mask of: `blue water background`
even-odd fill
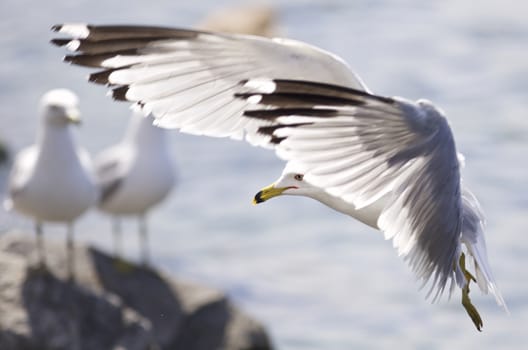
[[[510,310],[509,316],[490,298],[473,291],[472,298],[479,307],[485,322],[483,334],[475,330],[456,298],[431,305],[406,265],[380,233],[305,198],[281,198],[256,207],[250,204],[255,192],[278,177],[284,164],[271,152],[228,140],[192,136],[171,132],[170,141],[179,176],[178,190],[150,218],[152,249],[155,263],[176,276],[222,288],[243,308],[266,324],[278,349],[427,349],[524,349],[528,341],[528,112],[528,3],[512,0],[378,1],[270,1],[277,11],[281,34],[318,45],[343,57],[375,93],[416,99],[426,97],[442,107],[449,117],[460,151],[466,155],[465,182],[477,194],[488,217],[487,238],[490,262]],[[120,140],[129,115],[128,106],[105,97],[106,90],[85,82],[86,70],[61,64],[62,50],[50,46],[50,25],[67,21],[86,21],[96,23],[126,23],[191,26],[215,9],[236,5],[234,1],[38,1],[2,0],[0,8],[0,136],[15,151],[31,143],[35,135],[38,98],[48,89],[65,86],[80,94],[84,123],[78,134],[81,143],[93,154]],[[109,219],[94,211],[84,216],[77,225],[77,238],[111,250]],[[0,231],[32,228],[31,222],[21,216],[0,212]],[[135,259],[138,251],[135,221],[127,222],[126,254]],[[62,226],[48,226],[46,236],[58,239],[65,237]],[[0,176],[4,178],[8,168],[1,169]]]

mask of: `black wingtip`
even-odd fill
[[[53,39],[49,41],[51,42],[50,43],[56,46],[57,46],[61,47],[66,45],[67,44],[72,40],[70,39]]]
[[[127,85],[116,88],[115,87],[112,91],[112,98],[117,101],[128,101],[127,97],[126,99],[126,94],[128,90],[128,86],[125,86]]]
[[[54,32],[58,32],[62,29],[63,25],[61,24],[55,24],[57,25],[53,25],[51,28],[52,31]]]
[[[76,56],[74,55],[65,55],[62,60],[64,61],[62,62],[70,63],[70,65],[74,61]]]
[[[114,73],[115,69],[107,69],[109,70],[105,70],[90,74],[88,77],[88,81],[98,84],[106,85],[110,85],[109,82],[109,76],[113,71]]]

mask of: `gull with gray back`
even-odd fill
[[[116,257],[121,255],[121,232],[120,217],[125,216],[138,216],[139,234],[141,241],[142,263],[147,266],[149,258],[146,217],[149,211],[165,199],[175,184],[175,175],[171,157],[167,148],[165,130],[152,125],[153,118],[149,116],[145,117],[141,111],[134,111],[129,123],[128,129],[122,141],[116,145],[101,152],[94,160],[98,182],[102,193],[98,206],[101,211],[111,215],[114,223],[113,229]]]
[[[88,209],[95,204],[98,197],[98,192],[89,155],[77,145],[70,126],[80,122],[77,96],[69,90],[63,89],[57,89],[47,92],[40,100],[40,120],[36,144],[24,149],[17,154],[10,175],[8,187],[8,197],[5,202],[5,206],[9,209],[13,209],[35,220],[35,227],[37,238],[37,249],[40,267],[45,267],[45,259],[44,244],[42,234],[42,226],[44,222],[55,222],[66,223],[68,227],[67,243],[69,276],[73,278],[74,265],[73,226],[74,221]]]
[[[132,26],[96,26],[81,24],[54,25],[53,30],[71,38],[56,38],[52,42],[71,51],[65,58],[65,62],[101,69],[88,77],[90,81],[108,86],[114,99],[131,102],[154,117],[156,125],[195,134],[243,139],[252,144],[274,149],[277,155],[288,162],[282,176],[272,185],[255,195],[255,204],[280,195],[301,195],[313,198],[382,231],[409,265],[421,282],[428,285],[434,301],[447,289],[451,295],[457,285],[462,291],[462,303],[478,330],[483,326],[480,315],[469,299],[469,285],[476,281],[482,292],[494,294],[498,304],[507,307],[496,285],[488,262],[484,237],[484,219],[477,200],[462,182],[460,158],[451,129],[443,111],[427,100],[412,101],[398,97],[386,97],[372,94],[342,59],[323,50],[298,41],[172,28]],[[466,265],[466,255],[472,263],[473,274]]]

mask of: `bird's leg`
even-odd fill
[[[114,248],[114,266],[116,270],[122,273],[130,273],[133,269],[132,265],[125,261],[122,254],[123,250],[122,239],[121,220],[117,217],[113,217],[113,226]]]
[[[121,259],[122,247],[122,240],[121,223],[119,218],[115,217],[113,219],[113,227],[114,249],[114,257],[117,261]]]
[[[74,246],[74,236],[73,223],[69,223],[67,229],[67,261],[68,275],[67,277],[70,282],[73,282],[75,278],[74,275],[75,266],[73,265],[75,264],[74,251],[75,247]]]
[[[141,260],[143,267],[147,267],[149,264],[149,255],[148,236],[146,218],[144,214],[143,214],[139,216],[139,232],[141,244],[142,257]]]
[[[466,284],[462,289],[462,304],[471,319],[479,332],[482,330],[483,322],[479,313],[476,308],[472,303],[469,297],[470,290],[469,286],[471,281],[476,282],[475,277],[466,269],[465,264],[465,255],[463,252],[460,257],[459,263],[466,280]]]
[[[36,235],[36,239],[37,259],[38,269],[43,271],[46,270],[46,261],[43,234],[42,223],[40,222],[36,222],[35,229]]]

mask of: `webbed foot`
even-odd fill
[[[466,269],[465,264],[465,255],[463,252],[460,257],[459,263],[467,282],[465,286],[463,287],[462,292],[462,304],[467,313],[473,322],[478,331],[482,331],[483,323],[482,319],[478,311],[471,301],[469,297],[470,290],[469,286],[471,281],[476,282],[475,277]]]

